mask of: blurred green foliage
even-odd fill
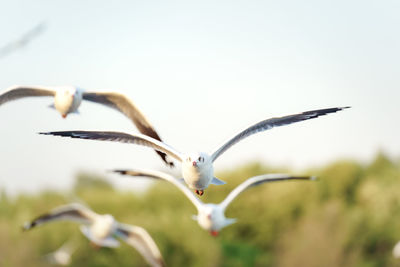
[[[364,165],[350,160],[341,160],[324,167],[296,173],[285,168],[275,168],[254,163],[217,174],[220,179],[230,182],[222,187],[211,186],[201,200],[207,202],[220,202],[235,187],[249,177],[266,173],[286,172],[298,175],[318,175],[319,181],[315,182],[291,181],[267,184],[246,191],[229,206],[226,212],[227,217],[238,218],[238,222],[224,229],[216,239],[199,227],[191,217],[196,211],[192,204],[173,186],[164,182],[157,182],[145,193],[120,192],[105,181],[89,174],[79,174],[72,192],[43,192],[37,195],[21,195],[16,198],[9,198],[3,191],[0,196],[0,266],[51,266],[43,260],[43,256],[59,248],[65,241],[72,240],[78,244],[78,250],[73,254],[71,266],[147,266],[136,250],[122,242],[118,249],[102,248],[98,250],[93,249],[86,238],[80,233],[77,224],[69,222],[53,222],[27,232],[20,231],[23,223],[60,205],[81,200],[98,213],[110,213],[120,222],[142,226],[147,229],[158,245],[168,266],[325,266],[399,266],[400,262],[392,257],[392,248],[400,238],[400,161],[394,162],[380,152],[372,163]]]

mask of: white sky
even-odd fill
[[[101,1],[9,0],[0,2],[0,46],[6,45],[42,21],[46,21],[47,29],[26,47],[0,60],[0,89],[14,85],[76,85],[89,90],[114,90],[126,94],[142,109],[166,142],[182,152],[193,150],[213,151],[220,144],[244,128],[263,119],[320,108],[351,105],[352,109],[313,120],[271,130],[251,137],[226,152],[216,163],[216,171],[234,167],[252,160],[259,160],[267,163],[292,166],[300,169],[323,164],[342,157],[368,161],[380,148],[396,158],[400,155],[399,101],[400,97],[400,1],[390,1],[267,1]],[[1,135],[0,144],[0,186],[10,192],[31,191],[46,188],[67,188],[74,180],[74,174],[81,170],[93,171],[103,175],[109,169],[130,167],[167,169],[151,149],[131,145],[41,136],[37,132],[55,130],[108,130],[138,132],[129,120],[113,110],[91,103],[83,103],[80,109],[81,115],[72,115],[65,120],[56,112],[46,108],[53,100],[49,98],[28,98],[0,106]],[[112,177],[123,187],[131,185],[129,181]]]

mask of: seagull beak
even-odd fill
[[[62,114],[62,117],[65,119],[67,116],[67,114]]]
[[[192,164],[195,168],[197,165],[196,161],[193,161]]]
[[[210,230],[210,234],[215,237],[218,236],[219,232],[217,231],[212,230],[211,232]]]

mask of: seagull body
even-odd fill
[[[252,177],[248,179],[237,187],[219,204],[209,203],[204,203],[197,198],[194,194],[177,179],[165,173],[156,171],[144,170],[137,170],[115,170],[114,172],[135,177],[142,176],[158,179],[165,180],[171,183],[180,189],[186,196],[193,203],[197,210],[198,214],[192,217],[199,223],[200,227],[210,232],[210,234],[214,236],[218,235],[219,231],[225,227],[236,222],[236,219],[225,217],[225,211],[229,204],[242,192],[251,187],[259,185],[263,183],[287,180],[315,180],[315,177],[310,177],[292,176],[284,174],[269,174]]]
[[[0,94],[0,105],[10,101],[26,97],[41,96],[54,96],[54,103],[50,106],[55,108],[60,113],[63,118],[65,118],[72,113],[78,113],[78,109],[81,104],[82,100],[86,100],[107,106],[120,112],[131,120],[142,134],[149,136],[156,140],[161,141],[160,137],[152,125],[138,108],[125,96],[121,94],[112,92],[87,92],[78,87],[70,86],[47,87],[43,86],[12,86]],[[156,151],[166,164],[173,166],[173,163],[167,158],[166,154],[158,151]]]
[[[277,127],[294,123],[319,117],[327,114],[334,113],[350,107],[340,107],[336,108],[332,108],[309,111],[305,112],[281,117],[271,118],[255,124],[242,131],[226,142],[211,154],[204,152],[200,152],[188,154],[183,154],[170,146],[162,142],[147,136],[137,134],[133,135],[119,132],[89,131],[67,131],[40,133],[41,134],[52,135],[75,138],[84,139],[121,142],[130,143],[150,147],[156,150],[163,152],[181,162],[182,164],[182,175],[185,182],[189,188],[194,189],[197,194],[201,196],[206,188],[211,184],[218,185],[226,184],[225,182],[214,177],[213,162],[227,150],[240,141],[254,134]]]
[[[140,227],[122,224],[115,220],[113,216],[108,214],[102,215],[96,213],[82,205],[74,203],[74,204],[64,205],[38,217],[31,222],[25,224],[23,228],[25,231],[44,223],[59,220],[64,220],[77,222],[81,223],[81,232],[94,244],[101,247],[110,247],[114,248],[119,246],[119,241],[115,237],[115,236],[119,237],[132,246],[136,248],[151,266],[165,266],[162,256],[156,244],[146,230]]]

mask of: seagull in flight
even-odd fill
[[[127,243],[137,249],[138,251],[150,265],[156,267],[165,266],[165,264],[161,254],[157,246],[151,237],[145,229],[137,226],[122,224],[116,221],[113,216],[109,214],[101,215],[80,204],[74,203],[61,206],[53,210],[38,217],[32,221],[27,223],[23,226],[23,230],[28,230],[45,223],[58,220],[71,221],[81,223],[81,232],[96,246],[102,247],[102,246],[115,248],[119,246],[119,241],[114,236],[119,237]]]
[[[150,137],[156,140],[161,141],[160,137],[152,125],[144,115],[129,98],[122,94],[113,92],[97,92],[85,91],[79,87],[69,86],[48,87],[42,86],[13,86],[0,93],[0,105],[10,101],[26,97],[41,96],[50,96],[54,97],[54,103],[50,107],[55,108],[64,119],[71,113],[78,113],[78,109],[82,101],[85,100],[101,104],[114,109],[122,113],[133,122],[141,133]],[[173,162],[168,159],[166,154],[157,150],[156,152],[168,166],[173,167]]]
[[[72,254],[76,251],[77,246],[70,242],[65,243],[59,248],[55,251],[48,254],[44,256],[44,259],[48,262],[52,264],[61,265],[65,266],[70,265],[71,261],[71,258]]]
[[[181,162],[182,164],[182,175],[185,183],[199,195],[203,195],[204,191],[210,184],[219,185],[225,184],[225,182],[214,177],[214,173],[213,162],[231,147],[240,141],[254,134],[277,127],[315,118],[328,114],[340,111],[350,107],[337,107],[331,108],[308,111],[296,114],[280,117],[276,117],[264,120],[253,125],[242,131],[227,141],[220,147],[211,154],[204,152],[197,152],[184,154],[164,143],[147,136],[136,134],[128,134],[120,132],[98,131],[63,131],[39,133],[41,134],[75,138],[130,143],[150,147],[156,150],[163,152]]]
[[[135,176],[133,177],[144,176],[167,181],[171,183],[184,193],[197,209],[198,215],[192,218],[197,221],[200,227],[208,231],[212,236],[217,236],[221,229],[236,222],[236,219],[225,217],[225,211],[229,204],[242,192],[250,188],[264,183],[288,180],[316,180],[316,177],[302,176],[294,176],[283,174],[268,174],[252,177],[243,182],[232,191],[228,195],[223,201],[218,204],[208,203],[204,203],[195,196],[180,180],[175,178],[172,176],[162,172],[156,171],[134,169],[136,170],[115,170],[112,171],[124,175]]]

